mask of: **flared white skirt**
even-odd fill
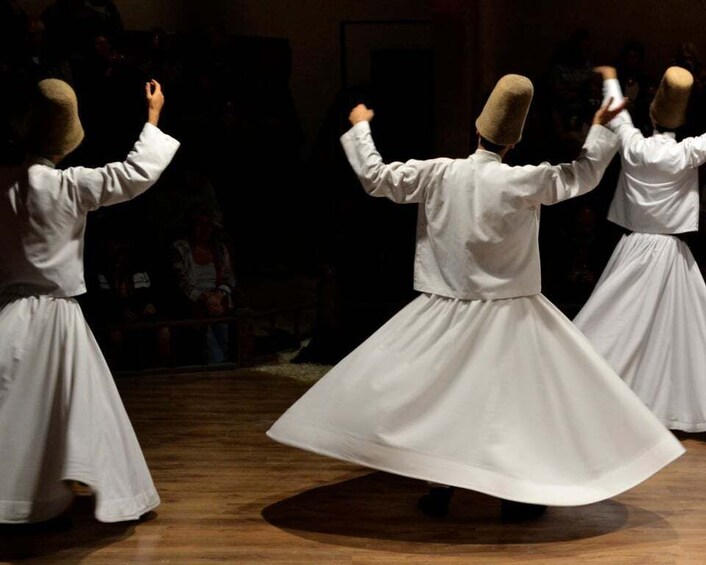
[[[585,337],[542,295],[504,300],[468,301],[421,294],[327,374],[275,422],[267,434],[276,441],[327,456],[410,477],[470,489],[511,500],[548,505],[582,505],[608,498],[636,485],[683,453],[682,445],[668,432],[588,343]]]
[[[591,296],[574,321],[598,351],[660,420],[669,428],[692,432],[706,431],[706,284],[687,245],[675,236],[655,234],[633,233],[621,239]]]
[[[136,519],[159,504],[159,499],[141,450],[106,363],[76,301],[70,298],[28,297],[0,298],[0,523],[20,523],[46,520],[62,512],[71,502],[73,495],[63,482],[71,479],[91,486],[96,498],[95,515],[98,520],[108,522]]]

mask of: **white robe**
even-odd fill
[[[668,132],[661,133],[655,132],[651,137],[645,138],[639,129],[635,128],[628,112],[623,110],[609,125],[620,139],[621,172],[608,215],[609,220],[633,232],[668,234],[679,234],[698,230],[699,201],[698,184],[698,167],[706,161],[706,134],[677,142],[674,133]],[[618,80],[611,79],[604,82],[604,99],[612,97],[617,104],[623,99]]]
[[[674,235],[698,229],[699,200],[697,168],[706,161],[706,134],[676,143],[673,133],[656,133],[647,139],[634,127],[627,112],[623,112],[610,124],[620,138],[622,168],[608,218],[635,232],[621,239],[592,294],[574,321],[613,368],[667,427],[690,432],[706,431],[706,285],[688,246]],[[618,80],[604,82],[604,95],[619,102],[622,98]]]
[[[368,122],[362,121],[341,137],[344,149],[365,190],[374,197],[386,197],[398,203],[419,203],[414,277],[414,288],[419,291],[460,299],[494,299],[536,295],[541,291],[539,252],[537,244],[540,205],[556,203],[583,194],[596,186],[617,148],[615,136],[605,128],[596,125],[589,132],[581,157],[570,164],[512,167],[503,163],[497,154],[481,149],[466,159],[437,159],[384,165],[374,146]]]
[[[96,169],[75,168],[59,171],[44,159],[34,159],[20,167],[0,168],[0,375],[0,523],[18,523],[38,521],[54,517],[69,505],[73,496],[62,481],[75,480],[89,484],[96,496],[95,518],[107,522],[135,519],[159,505],[159,497],[109,370],[73,296],[85,291],[82,259],[84,231],[87,211],[133,198],[153,184],[172,159],[179,143],[147,123],[136,145],[125,161]]]
[[[538,219],[540,203],[552,203],[586,192],[596,185],[615,152],[615,138],[606,128],[592,127],[579,159],[562,166],[508,167],[494,154],[482,150],[467,159],[384,164],[373,144],[367,123],[360,123],[341,138],[349,159],[367,192],[402,202],[420,203],[414,288],[423,292],[327,374],[275,422],[267,434],[279,442],[362,465],[428,481],[462,487],[521,502],[557,505],[585,504],[613,496],[642,481],[684,452],[680,444],[651,414],[572,324],[539,293]]]

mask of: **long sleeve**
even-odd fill
[[[397,203],[419,203],[425,200],[427,190],[443,175],[444,168],[452,160],[443,158],[423,161],[411,160],[404,163],[396,162],[385,164],[375,146],[372,137],[368,121],[361,121],[353,127],[341,137],[341,142],[347,157],[353,169],[367,193],[377,197],[385,197]]]
[[[634,165],[642,164],[646,151],[645,139],[641,132],[633,125],[632,120],[628,112],[624,110],[610,122],[609,126],[620,138],[621,152],[626,161]],[[669,159],[673,164],[676,170],[682,170],[686,168],[697,168],[706,162],[706,134],[685,139],[678,145],[678,149],[670,155],[665,154],[663,158]],[[623,96],[618,79],[608,79],[603,83],[604,104],[611,96],[614,100],[614,104],[623,101]]]
[[[145,191],[155,183],[171,161],[179,146],[179,142],[166,134],[153,125],[146,123],[138,140],[124,162],[110,164],[99,168],[72,167],[64,172],[76,192],[74,196],[80,209],[85,212],[132,199]]]
[[[621,155],[630,163],[637,164],[641,161],[644,151],[645,138],[640,130],[634,126],[631,116],[627,110],[623,110],[607,125],[619,138]],[[603,103],[605,104],[609,98],[613,98],[613,107],[623,101],[624,97],[618,79],[608,79],[603,81]]]
[[[556,165],[539,165],[543,170],[543,178],[540,182],[542,187],[539,197],[539,202],[546,205],[553,204],[584,194],[597,186],[618,148],[617,137],[604,126],[594,125],[590,129],[584,145],[578,158],[571,163]]]
[[[606,104],[611,97],[613,101],[610,108],[614,108],[624,100],[624,96],[618,79],[607,79],[603,81],[603,104]],[[623,110],[609,122],[608,127],[614,131],[619,125],[628,125],[633,126],[632,118],[627,110]]]
[[[686,161],[689,168],[697,168],[706,163],[706,133],[696,137],[686,138],[680,144],[684,151]]]

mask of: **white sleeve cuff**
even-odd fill
[[[622,102],[624,98],[619,81],[618,79],[608,79],[603,81],[603,98],[604,104],[609,98],[613,97],[613,102],[611,106],[611,110],[617,106]]]

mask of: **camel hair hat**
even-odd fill
[[[494,144],[506,146],[514,144],[520,141],[525,122],[534,91],[532,83],[528,78],[515,74],[509,74],[500,78],[490,95],[480,115],[476,121],[476,129],[481,136]]]
[[[687,106],[694,80],[692,74],[684,68],[673,66],[666,70],[650,107],[650,115],[654,122],[663,128],[674,129],[679,127],[685,123]]]
[[[32,152],[42,156],[66,156],[79,146],[84,137],[84,132],[78,113],[78,106],[76,94],[71,86],[62,80],[49,78],[39,82],[31,103],[27,135],[28,148]]]

